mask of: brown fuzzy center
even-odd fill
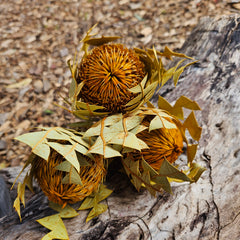
[[[162,163],[165,158],[171,163],[175,162],[179,156],[182,152],[183,146],[183,138],[181,133],[179,129],[178,128],[168,129],[164,128],[160,128],[160,129],[153,130],[149,132],[148,129],[143,131],[138,134],[138,137],[142,140],[148,145],[149,149],[143,149],[137,158],[141,157],[141,155],[150,166],[154,169],[158,171],[161,167]],[[148,125],[150,124],[145,122],[144,125]]]
[[[124,111],[124,107],[128,101],[130,101],[135,95],[127,90],[133,87],[140,83],[146,73],[144,64],[139,59],[138,55],[132,50],[126,48],[120,44],[106,44],[99,47],[94,48],[90,54],[83,60],[79,66],[79,74],[77,79],[77,83],[84,82],[84,86],[79,95],[85,102],[105,107],[109,112],[117,112]]]
[[[61,155],[54,151],[52,151],[50,155],[49,160],[47,161],[38,157],[35,158],[32,164],[32,168],[33,174],[42,190],[49,199],[51,201],[62,205],[66,205],[68,203],[74,203],[80,201],[97,189],[102,180],[105,173],[105,170],[103,166],[103,162],[100,156],[97,157],[91,166],[82,166],[80,170],[80,177],[83,185],[71,184],[62,184],[62,180],[65,175],[66,177],[66,172],[57,170],[56,171],[55,167],[65,160]]]

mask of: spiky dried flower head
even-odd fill
[[[74,203],[82,200],[98,189],[105,175],[105,170],[103,162],[102,157],[98,155],[93,160],[89,159],[91,165],[87,166],[81,166],[79,175],[81,179],[82,184],[66,183],[62,183],[63,179],[66,175],[66,172],[64,171],[57,170],[56,167],[65,160],[64,157],[57,152],[52,150],[49,157],[49,160],[47,161],[37,156],[32,163],[32,169],[33,175],[37,181],[45,195],[47,196],[49,200],[56,203],[64,206],[68,203]]]
[[[176,128],[170,128],[172,129],[165,128],[161,128],[150,131],[147,129],[139,133],[137,136],[147,144],[149,148],[147,149],[142,149],[140,153],[137,154],[137,159],[143,157],[146,162],[155,170],[158,171],[160,168],[164,159],[168,160],[170,163],[174,163],[183,151],[183,139],[182,134],[180,130],[176,124]],[[143,120],[143,125],[149,127],[150,120],[147,118]],[[168,121],[174,123],[172,120],[168,119]]]
[[[139,58],[139,57],[134,51],[127,48],[120,44],[105,44],[98,47],[93,48],[92,52],[85,57],[80,64],[78,70],[79,73],[77,79],[78,83],[84,82],[84,86],[80,92],[79,97],[84,100],[84,102],[105,107],[108,112],[119,112],[124,111],[125,106],[136,94],[129,91],[129,89],[139,84],[146,74],[145,65]]]

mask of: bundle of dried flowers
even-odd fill
[[[20,217],[20,202],[24,203],[24,194],[25,184],[32,190],[32,180],[36,179],[42,190],[51,202],[51,207],[60,212],[50,218],[37,221],[51,230],[48,236],[51,239],[56,238],[57,228],[65,225],[52,227],[50,219],[72,217],[77,215],[76,211],[68,205],[85,199],[78,210],[93,208],[87,217],[87,221],[106,210],[107,206],[98,202],[109,196],[112,191],[103,186],[104,178],[107,173],[109,159],[120,161],[126,173],[137,190],[144,187],[153,195],[164,190],[171,193],[170,181],[181,181],[196,182],[204,171],[202,167],[193,162],[197,148],[197,143],[190,144],[185,134],[187,129],[193,141],[198,142],[202,133],[193,112],[200,109],[197,103],[183,96],[179,98],[173,107],[159,95],[158,108],[154,107],[149,101],[156,90],[162,87],[171,77],[176,85],[180,75],[186,67],[195,63],[191,58],[183,54],[174,52],[166,47],[163,53],[152,49],[129,49],[124,45],[111,43],[120,37],[108,37],[94,38],[90,28],[82,42],[82,59],[80,60],[75,57],[73,61],[67,61],[72,75],[72,81],[69,91],[69,98],[64,100],[70,105],[72,114],[84,120],[75,126],[88,126],[81,132],[74,130],[58,127],[52,128],[45,128],[38,132],[24,134],[16,139],[27,144],[32,148],[32,153],[24,167],[31,166],[23,182],[18,184],[18,195],[15,201],[14,205]],[[175,162],[182,153],[185,145],[188,159],[186,165],[188,169],[182,170]],[[172,56],[182,58],[174,67],[167,69],[163,66],[162,58],[172,60]],[[191,110],[190,115],[184,120],[183,107]],[[183,62],[188,59],[192,61],[182,67]],[[72,214],[65,215],[66,207]],[[65,230],[62,240],[68,235]]]

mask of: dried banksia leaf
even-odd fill
[[[106,188],[106,186],[102,184],[99,188],[98,191],[91,195],[85,198],[78,210],[84,210],[92,208],[92,209],[88,215],[86,222],[87,222],[107,210],[107,205],[105,204],[99,203],[108,197],[112,192],[112,190]]]

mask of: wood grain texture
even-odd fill
[[[88,211],[81,211],[78,217],[64,221],[71,240],[115,239],[119,240],[132,239],[151,239],[155,240],[162,239],[190,239],[219,240],[230,239],[235,240],[240,239],[240,200],[239,195],[240,189],[239,185],[240,179],[239,169],[240,163],[240,139],[239,135],[240,117],[240,37],[240,17],[234,16],[217,19],[203,18],[186,41],[181,51],[187,55],[196,58],[199,62],[185,71],[176,88],[169,85],[162,90],[162,94],[171,102],[184,95],[198,102],[203,110],[196,115],[203,128],[203,133],[196,158],[198,162],[208,169],[196,184],[180,184],[173,186],[173,194],[159,194],[157,198],[151,197],[149,193],[145,191],[137,193],[123,174],[117,172],[109,177],[110,186],[116,191],[105,201],[108,205],[108,211],[86,224],[85,221]],[[24,222],[20,223],[16,214],[0,219],[0,240],[6,240],[23,239],[27,240],[38,239],[46,234],[47,230],[39,225],[35,220],[50,214],[46,197],[39,193],[28,201],[27,205],[22,213]],[[16,168],[15,173],[5,170],[2,174],[11,182],[11,176],[20,170]],[[153,102],[156,103],[157,98],[153,97]]]

